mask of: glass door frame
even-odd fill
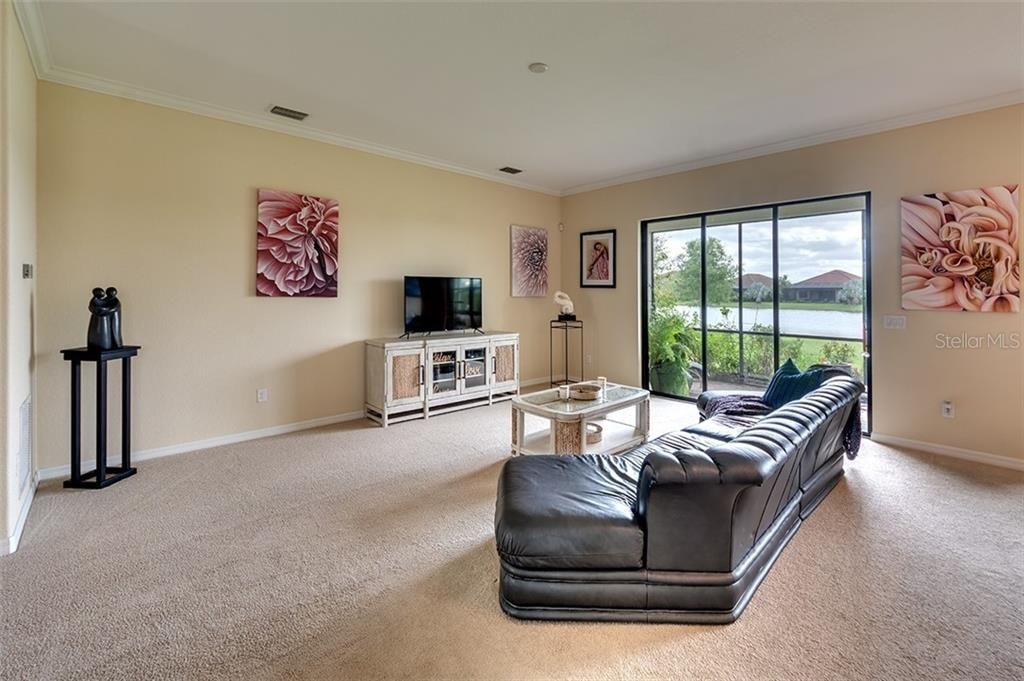
[[[489,370],[490,366],[490,343],[487,339],[480,342],[462,344],[459,348],[458,364],[462,369],[456,373],[461,373],[458,382],[459,387],[458,392],[463,395],[478,392],[487,392],[490,388],[491,383]],[[470,375],[467,367],[471,364],[478,365],[481,373]],[[469,353],[482,353],[482,357],[469,358]],[[468,382],[474,379],[479,379],[474,386]]]
[[[695,402],[697,398],[660,392],[650,389],[649,338],[649,316],[654,280],[651,247],[653,233],[652,226],[665,222],[699,219],[701,225],[682,229],[699,229],[701,246],[700,299],[701,370],[701,389],[707,390],[708,359],[707,354],[707,286],[705,260],[707,241],[708,217],[747,211],[772,210],[772,286],[773,348],[775,369],[779,367],[781,336],[847,341],[852,339],[806,334],[785,334],[781,332],[779,314],[780,307],[779,236],[779,210],[783,207],[854,198],[863,198],[861,234],[864,285],[863,318],[864,377],[867,387],[867,416],[863,433],[870,435],[873,423],[872,334],[871,223],[872,197],[870,190],[802,199],[640,220],[640,292],[641,318],[640,333],[642,385],[654,395],[687,402]],[[737,275],[742,287],[742,261]],[[741,323],[737,331],[741,337],[744,333]],[[743,301],[738,301],[741,315]],[[737,225],[738,233],[743,228]]]
[[[460,396],[460,357],[461,347],[456,344],[430,346],[426,347],[426,378],[425,383],[426,395],[429,400],[432,396],[435,400],[442,400],[448,398]],[[438,378],[436,374],[438,367],[445,367],[451,365],[451,376],[447,378]],[[436,390],[436,386],[450,383],[451,387],[443,390]],[[436,361],[438,355],[451,356],[450,360]]]

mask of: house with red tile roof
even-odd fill
[[[852,281],[859,282],[863,277],[845,271],[836,269],[815,276],[796,283],[783,290],[783,300],[807,302],[838,302],[838,295],[845,285]]]

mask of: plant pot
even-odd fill
[[[651,387],[655,392],[677,395],[683,395],[688,392],[689,384],[685,369],[680,363],[665,362],[653,365],[650,377]]]

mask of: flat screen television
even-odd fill
[[[482,282],[481,278],[416,276],[406,276],[404,280],[405,302],[405,330],[407,334],[482,328]]]

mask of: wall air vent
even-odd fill
[[[523,172],[522,170],[514,167],[506,166],[499,169],[500,172],[506,173],[511,175],[515,175]]]
[[[297,121],[302,121],[307,118],[309,114],[304,112],[275,105],[270,110],[271,113]]]

